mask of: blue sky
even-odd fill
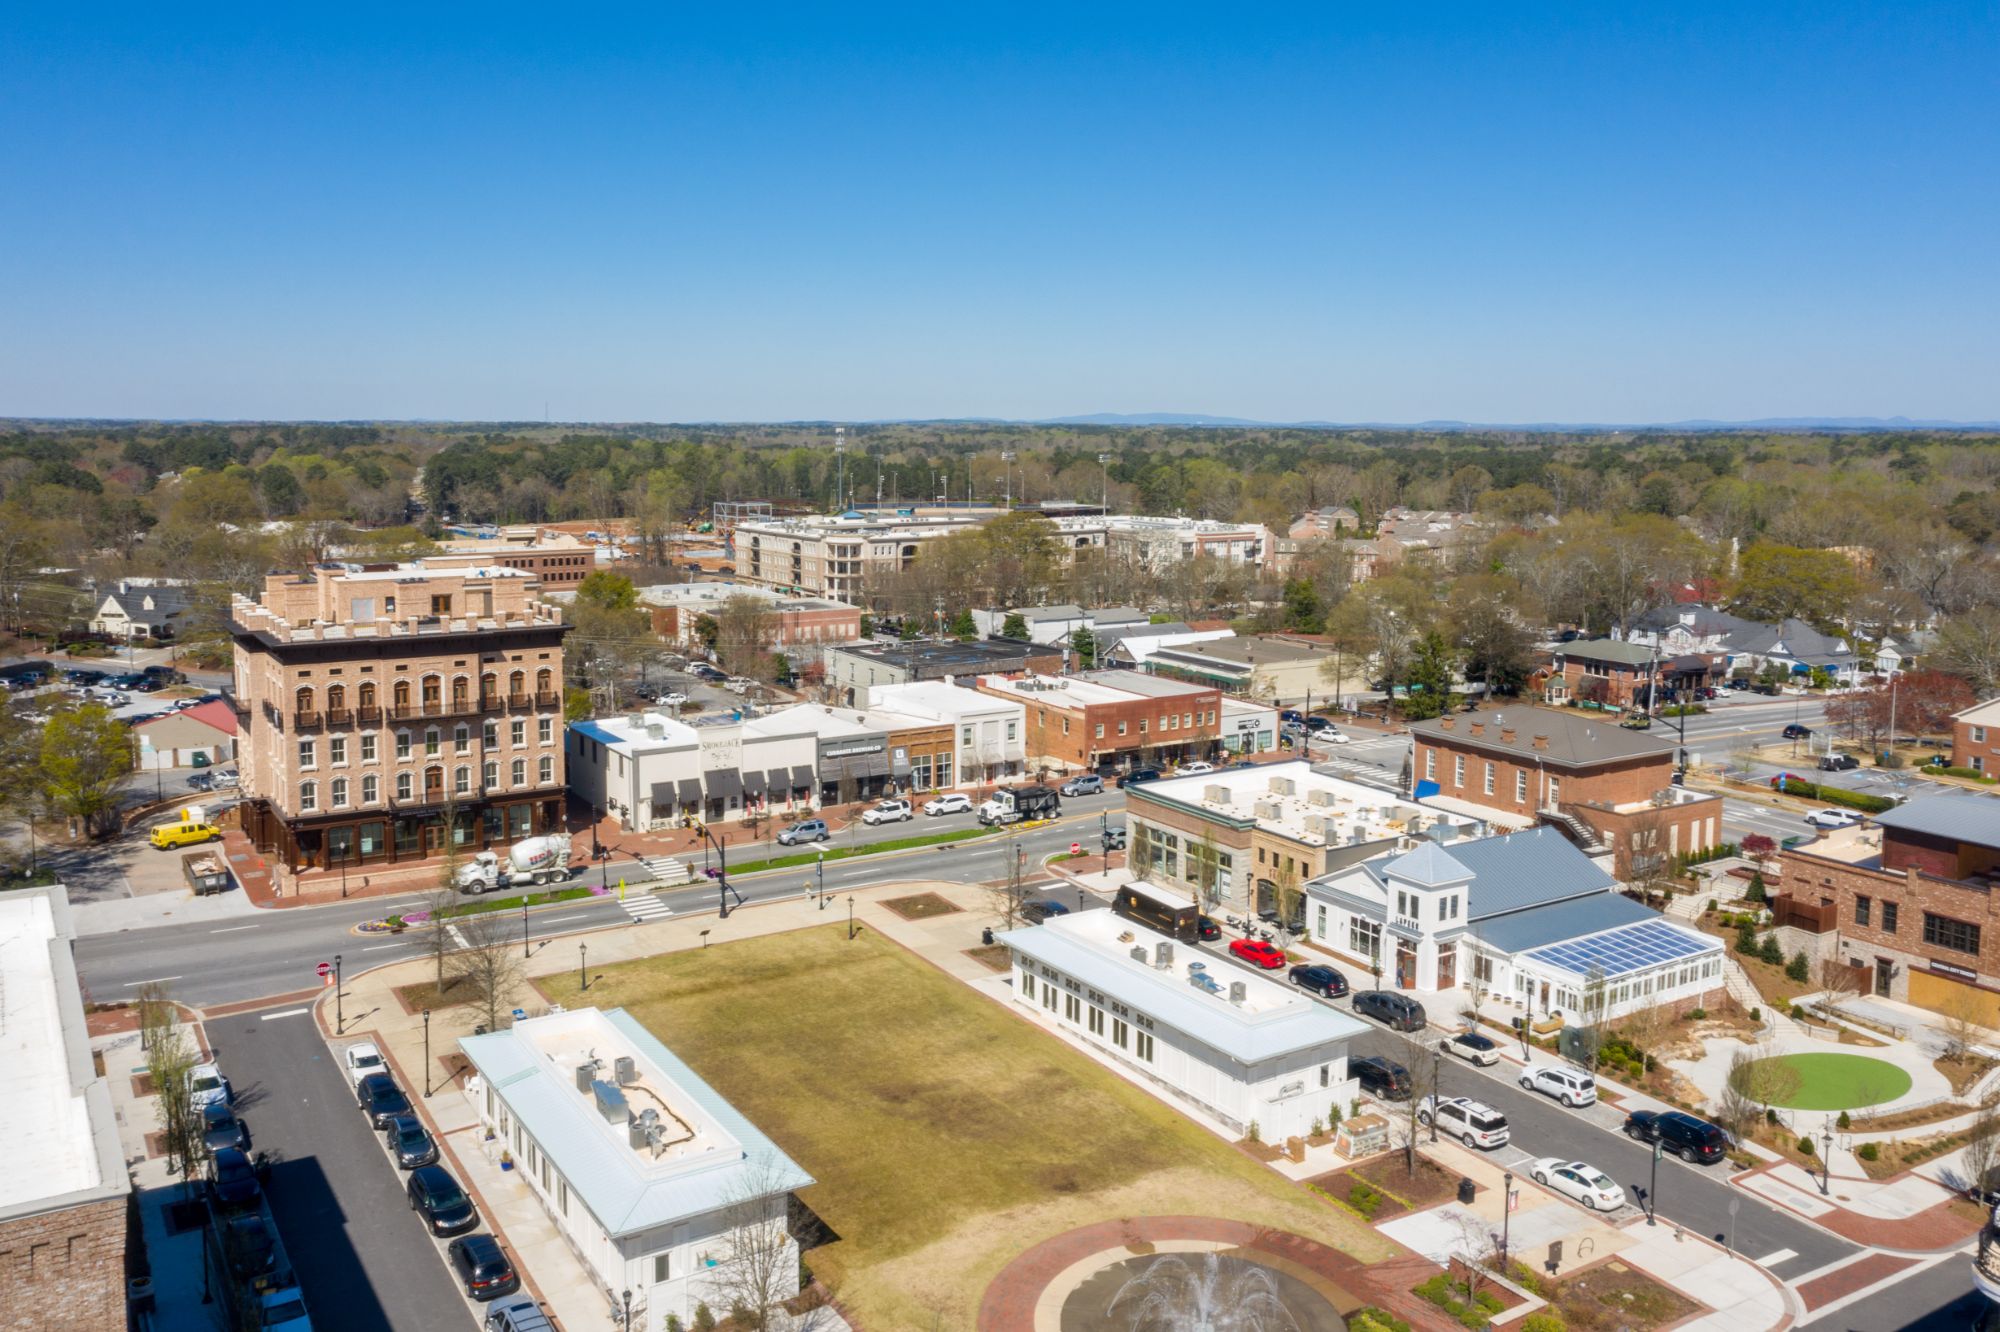
[[[1273,419],[1629,422],[1810,414],[2000,419],[2000,13],[1991,5],[1828,4],[1706,6],[1247,6],[788,8],[780,5],[442,9],[14,6],[0,24],[0,414],[332,418],[761,420],[1179,411]]]

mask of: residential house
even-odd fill
[[[176,768],[195,764],[220,765],[236,758],[237,713],[227,701],[212,701],[177,711],[160,714],[134,725],[133,732],[139,742],[138,764],[142,768]]]
[[[1951,765],[2000,777],[2000,699],[1993,699],[1961,711],[1953,717]]]
[[[89,622],[90,631],[116,639],[165,641],[174,638],[192,609],[193,599],[190,589],[176,584],[125,579],[101,595]]]

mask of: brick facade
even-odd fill
[[[856,607],[833,604],[800,607],[777,604],[771,607],[771,648],[780,649],[859,641],[861,611]],[[683,646],[693,646],[697,641],[696,623],[711,610],[692,606],[646,606],[654,634],[665,641]]]
[[[0,1222],[0,1235],[0,1328],[12,1332],[45,1332],[49,1329],[123,1329],[126,1325],[125,1263],[128,1198],[122,1196]]]
[[[1111,764],[1138,764],[1196,758],[1211,753],[1220,733],[1220,691],[1209,688],[1182,698],[1159,699],[1136,697],[1123,701],[1064,706],[1059,699],[1026,699],[1011,693],[981,690],[1024,703],[1026,755],[1031,763],[1040,762],[1061,769],[1092,769]]]
[[[2000,702],[1989,702],[1961,712],[1953,721],[1952,766],[1972,769],[1994,776],[2000,776]]]

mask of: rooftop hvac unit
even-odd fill
[[[1281,806],[1275,800],[1264,800],[1255,802],[1253,812],[1256,819],[1266,821],[1277,821],[1281,816]]]
[[[617,1084],[621,1087],[633,1085],[638,1080],[635,1059],[630,1056],[618,1056],[614,1063],[614,1073]]]
[[[635,1150],[643,1150],[648,1146],[649,1136],[645,1125],[637,1116],[627,1119],[628,1141],[628,1146]]]
[[[1274,776],[1269,779],[1268,790],[1272,795],[1291,796],[1296,794],[1296,781],[1290,777]]]
[[[1442,844],[1454,839],[1458,831],[1457,826],[1442,820],[1438,820],[1425,830],[1426,835],[1436,843]]]
[[[589,1095],[596,1071],[601,1067],[601,1062],[592,1057],[577,1064],[575,1071],[576,1091]]]
[[[1228,786],[1218,783],[1213,783],[1204,786],[1202,799],[1206,803],[1217,805],[1225,805],[1229,803],[1230,794]]]
[[[1247,984],[1242,981],[1231,981],[1229,992],[1229,1001],[1236,1006],[1243,1006],[1247,1000]]]
[[[1130,949],[1130,954],[1134,960],[1142,964],[1146,964],[1147,960],[1147,955],[1143,945],[1135,945]]]
[[[1335,802],[1335,792],[1325,789],[1316,789],[1308,793],[1307,797],[1309,805],[1321,807],[1331,807]]]
[[[622,1089],[610,1082],[594,1080],[591,1087],[598,1111],[606,1122],[616,1124],[625,1120],[629,1113],[627,1100]]]
[[[1166,941],[1160,941],[1155,944],[1153,965],[1159,969],[1167,969],[1171,967],[1173,958],[1173,945]]]

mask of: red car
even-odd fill
[[[1229,951],[1237,957],[1266,969],[1278,969],[1288,965],[1285,953],[1268,942],[1250,939],[1238,939],[1229,944]]]

